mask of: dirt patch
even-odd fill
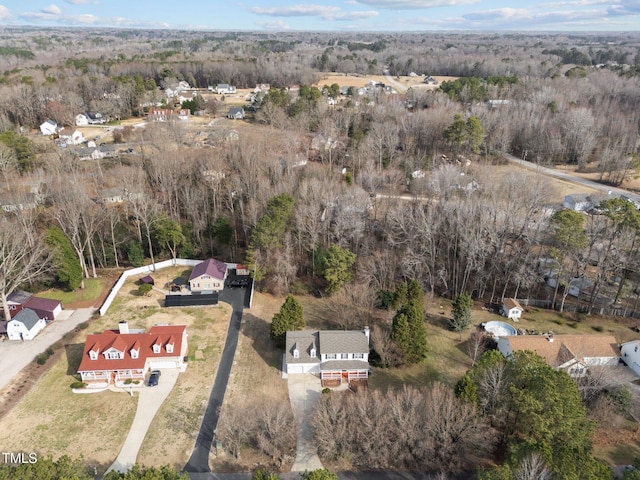
[[[353,75],[333,73],[326,73],[319,82],[314,85],[320,89],[326,85],[338,84],[341,88],[350,86],[357,87],[363,87],[370,84],[372,81],[376,83],[389,83],[388,77],[381,75]],[[436,89],[440,83],[444,81],[454,80],[459,77],[438,76],[434,77],[438,83],[438,85],[427,85],[423,83],[424,77],[420,76],[413,77],[407,76],[392,76],[391,79],[407,88],[420,86],[421,87]]]

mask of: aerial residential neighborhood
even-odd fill
[[[185,29],[172,22],[189,10],[191,18],[181,25],[206,25],[209,13],[191,3],[170,7],[162,2],[143,14],[135,1],[125,13],[107,2],[18,5],[11,0],[0,6],[3,36],[0,57],[0,388],[0,478],[321,479],[390,478],[634,480],[640,472],[640,132],[640,37],[636,30],[600,32],[596,17],[611,27],[638,17],[632,8],[570,3],[567,32],[540,22],[541,31],[497,28],[488,17],[521,18],[521,9],[492,10],[486,1],[437,7],[451,13],[433,32],[436,10],[424,2],[345,2],[341,4],[276,6],[230,5],[217,13],[222,20],[233,10],[248,23],[235,32],[230,25]],[[526,16],[525,22],[565,18],[560,6],[527,6],[555,13]],[[449,30],[466,24],[468,33]]]

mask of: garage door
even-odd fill
[[[166,369],[177,368],[176,363],[175,361],[154,361],[150,362],[150,368],[153,369]]]
[[[287,369],[287,373],[290,374],[295,374],[304,373],[304,369],[303,365],[288,364]]]

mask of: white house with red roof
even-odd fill
[[[228,271],[228,267],[226,263],[215,259],[208,259],[195,266],[189,278],[190,289],[192,293],[210,293],[223,290]]]
[[[155,325],[147,332],[130,332],[128,322],[121,321],[118,330],[107,330],[101,334],[89,335],[86,339],[82,358],[78,371],[83,382],[95,387],[105,387],[110,384],[122,387],[127,380],[143,382],[147,371],[157,369],[179,369],[185,372],[187,364],[183,361],[188,352],[186,326],[182,325]]]

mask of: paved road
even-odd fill
[[[176,369],[164,369],[159,379],[158,385],[154,387],[145,386],[135,390],[138,392],[138,403],[136,413],[127,437],[118,456],[107,472],[114,470],[121,473],[125,473],[134,466],[140,448],[148,430],[157,412],[162,404],[174,387],[177,381],[180,371]]]
[[[8,341],[0,342],[0,390],[7,386],[16,375],[31,362],[38,354],[42,353],[49,347],[59,340],[68,332],[76,328],[80,323],[88,321],[96,310],[92,308],[74,310],[64,310],[58,318],[46,326],[33,340],[27,341]]]
[[[499,153],[512,163],[529,170],[548,176],[586,187],[597,190],[604,193],[625,194],[634,193],[623,189],[609,186],[576,176],[569,172],[561,171],[538,165],[538,164],[520,159],[512,155],[501,152]]]
[[[219,417],[219,410],[223,402],[237,344],[242,317],[243,309],[245,305],[245,298],[249,293],[247,288],[230,289],[226,288],[220,294],[219,301],[229,303],[232,307],[232,313],[227,333],[226,342],[220,360],[214,383],[193,452],[183,471],[188,472],[210,472],[209,457]]]

